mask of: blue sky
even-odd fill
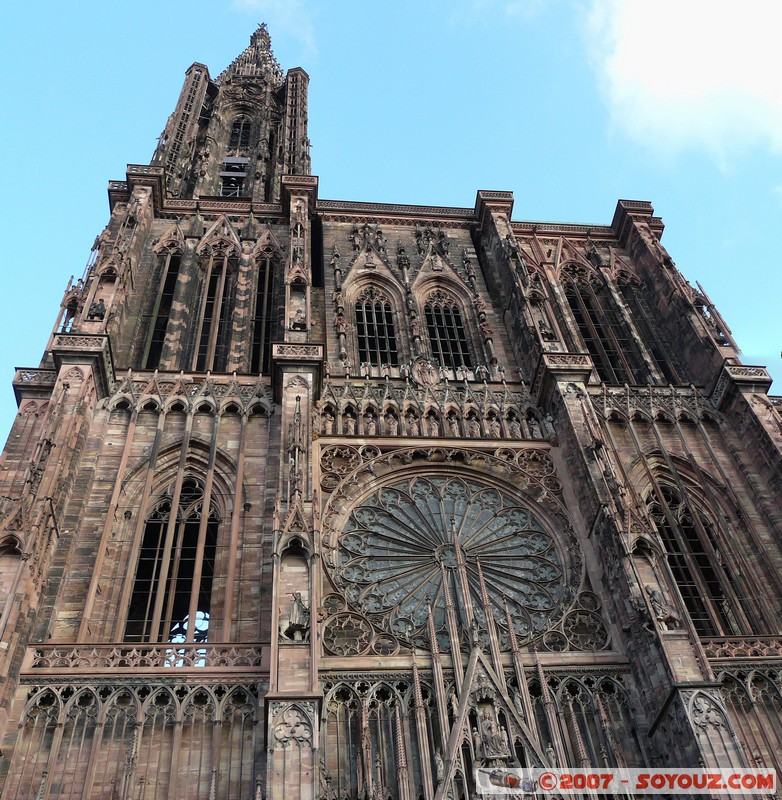
[[[310,73],[310,133],[314,174],[319,175],[322,198],[472,207],[477,189],[513,190],[516,219],[609,224],[618,198],[650,200],[667,225],[663,241],[685,278],[702,283],[743,349],[743,363],[766,365],[775,377],[774,393],[782,393],[781,249],[778,243],[782,207],[782,5],[774,0],[745,0],[740,4],[658,0],[653,4],[624,0],[398,0],[394,4],[327,0],[230,0],[110,3],[96,1],[7,3],[0,16],[0,67],[5,79],[0,143],[6,158],[0,177],[0,221],[6,243],[0,256],[5,284],[0,297],[0,438],[9,428],[16,408],[10,383],[14,366],[37,366],[69,277],[82,274],[94,239],[108,221],[107,181],[124,177],[126,163],[147,163],[178,95],[186,67],[198,60],[215,76],[245,47],[258,22],[268,22],[275,52],[284,70],[299,65]]]

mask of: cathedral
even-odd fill
[[[513,192],[479,190],[471,209],[322,199],[309,160],[307,72],[280,68],[263,25],[243,52],[218,76],[194,62],[150,163],[128,165],[125,179],[108,182],[109,216],[83,277],[67,285],[41,363],[14,373],[18,411],[0,463],[0,799],[7,800],[465,800],[476,797],[475,769],[525,766],[782,768],[782,397],[768,396],[771,380],[764,367],[742,364],[729,328],[704,291],[687,283],[661,242],[663,223],[648,202],[620,200],[606,225],[532,223],[513,218]]]

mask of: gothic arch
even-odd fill
[[[765,614],[755,601],[750,602],[752,593],[744,584],[750,576],[740,542],[732,529],[726,532],[725,527],[733,519],[740,520],[742,515],[727,498],[731,497],[728,490],[701,468],[697,476],[688,462],[674,455],[651,453],[631,467],[630,474],[646,507],[666,556],[667,573],[659,576],[672,592],[676,588],[697,632],[702,636],[737,635],[749,632]],[[650,480],[647,470],[654,475],[654,483]]]
[[[472,369],[483,360],[482,350],[478,345],[479,340],[473,315],[461,300],[464,290],[461,286],[461,295],[453,284],[449,286],[447,281],[431,282],[427,280],[420,286],[419,295],[431,355],[443,368],[455,370],[462,366]]]
[[[577,349],[587,348],[602,381],[611,384],[642,384],[648,377],[648,370],[640,352],[629,321],[613,294],[605,277],[584,262],[570,260],[562,265],[559,275],[566,306],[560,309],[567,323],[568,337]]]
[[[381,271],[371,274],[349,275],[344,285],[345,311],[350,320],[349,330],[355,331],[349,336],[350,343],[348,349],[351,354],[350,360],[358,364],[366,362],[378,367],[385,362],[394,367],[406,360],[411,351],[407,326],[403,324],[404,294],[396,281]]]

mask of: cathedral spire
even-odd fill
[[[252,34],[249,46],[217,77],[215,82],[219,85],[229,82],[236,77],[259,77],[268,79],[275,87],[283,82],[283,72],[271,48],[271,38],[265,23],[261,23],[256,31]]]

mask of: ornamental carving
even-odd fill
[[[563,632],[567,638],[573,650],[588,651],[604,650],[608,644],[608,634],[600,616],[593,612],[579,609],[568,614],[562,624]]]
[[[274,728],[274,748],[286,748],[295,742],[299,745],[310,743],[313,735],[311,723],[305,711],[297,706],[289,706],[277,716]],[[312,714],[312,704],[307,703],[308,711]],[[272,713],[276,710],[272,706]]]
[[[322,637],[324,645],[330,654],[338,656],[359,655],[365,653],[369,648],[372,636],[372,629],[369,623],[361,615],[350,613],[343,613],[333,617],[326,622]]]
[[[507,599],[511,620],[520,642],[534,640],[560,623],[573,600],[581,572],[581,556],[571,527],[555,493],[542,482],[491,455],[439,450],[431,452],[424,465],[404,475],[394,470],[384,481],[382,475],[389,467],[415,463],[421,451],[397,452],[378,457],[343,479],[324,513],[324,563],[332,582],[350,606],[377,629],[417,646],[428,646],[428,610],[431,605],[437,635],[446,628],[446,603],[464,606],[466,590],[480,626],[485,627],[478,565],[488,588],[492,614],[503,632],[507,624],[503,598]],[[373,477],[365,492],[355,490],[367,473]],[[474,462],[479,471],[466,471],[460,461]],[[505,482],[491,478],[492,469],[505,474]],[[466,647],[468,631],[463,631]],[[515,478],[515,486],[506,479]]]

